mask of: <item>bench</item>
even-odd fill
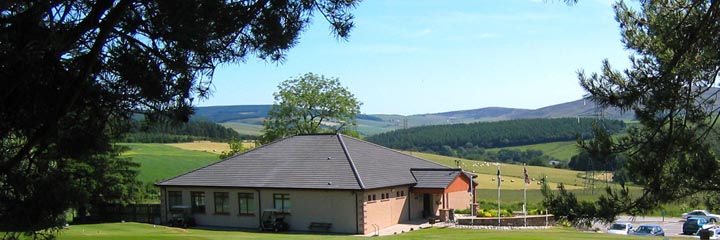
[[[316,230],[322,230],[326,232],[330,232],[329,231],[332,226],[332,224],[330,223],[312,222],[311,222],[308,228],[312,231]]]

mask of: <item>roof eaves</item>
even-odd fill
[[[356,179],[360,187],[360,189],[366,189],[366,188],[357,169],[354,162],[347,149],[347,147],[344,142],[341,134],[337,134],[337,137],[345,155],[348,161]]]

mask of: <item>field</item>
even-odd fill
[[[128,222],[128,223],[95,224],[87,225],[73,225],[63,230],[58,239],[71,239],[75,240],[90,239],[131,239],[135,240],[150,239],[201,239],[205,240],[222,239],[343,239],[367,239],[361,237],[345,235],[325,235],[298,233],[266,233],[235,231],[202,230],[196,229],[183,229]],[[382,239],[394,240],[413,239],[505,239],[509,240],[520,239],[526,240],[543,239],[551,240],[556,239],[560,240],[589,239],[638,239],[632,237],[604,234],[583,232],[560,227],[543,230],[519,230],[509,231],[438,228],[423,229],[397,235],[376,237]],[[642,239],[659,239],[655,238],[643,237]],[[681,238],[669,238],[673,239],[683,239]]]
[[[121,143],[120,145],[130,146],[131,150],[122,154],[123,156],[130,157],[136,162],[141,163],[138,179],[143,182],[152,183],[198,168],[219,160],[217,154],[205,152],[186,150],[162,144]]]
[[[577,145],[576,141],[566,141],[562,142],[556,142],[537,144],[528,145],[511,147],[499,148],[491,148],[486,151],[496,152],[502,149],[508,149],[524,151],[529,150],[541,150],[544,154],[564,162],[569,162],[572,156],[577,155],[578,151]]]
[[[229,147],[228,143],[219,142],[201,141],[197,141],[193,142],[185,143],[180,143],[164,144],[166,145],[182,149],[189,150],[207,152],[211,153],[220,154],[221,152],[228,151]],[[243,146],[246,148],[252,148],[256,145],[252,142],[243,142]]]
[[[241,134],[246,135],[258,136],[262,134],[261,129],[262,131],[262,124],[248,123],[236,121],[232,121],[228,122],[224,122],[220,124],[224,126],[231,128]]]

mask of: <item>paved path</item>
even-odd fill
[[[433,226],[437,227],[441,225],[439,224],[430,225],[427,220],[418,220],[420,221],[415,221],[408,223],[397,224],[387,228],[381,229],[378,231],[363,235],[361,236],[385,236],[399,234],[416,230],[423,228],[427,228]]]
[[[683,218],[673,217],[647,217],[639,216],[635,217],[627,216],[619,216],[616,221],[619,222],[629,222],[634,224],[634,229],[643,224],[656,224],[662,227],[668,237],[694,237],[687,235],[682,235],[682,226],[685,220]],[[601,232],[607,232],[607,228],[609,227],[609,224],[605,224],[595,223],[592,227],[600,229]]]

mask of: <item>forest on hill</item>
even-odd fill
[[[228,128],[216,123],[203,120],[191,120],[185,123],[179,123],[161,120],[155,121],[132,119],[129,125],[129,131],[118,142],[160,143],[165,143],[188,142],[203,140],[226,142],[232,139],[249,139],[249,137],[242,135],[230,128]]]
[[[489,148],[499,148],[544,143],[575,140],[579,136],[587,139],[592,137],[592,127],[595,122],[612,133],[616,133],[625,129],[625,122],[618,120],[603,120],[599,123],[596,119],[586,118],[560,118],[558,119],[526,119],[491,122],[481,122],[464,124],[441,125],[417,127],[392,131],[368,137],[368,141],[387,147],[397,149],[435,153],[448,156],[455,156],[470,159],[510,162],[529,162],[533,165],[546,165],[551,160],[540,151],[502,150],[496,153],[484,151]]]

